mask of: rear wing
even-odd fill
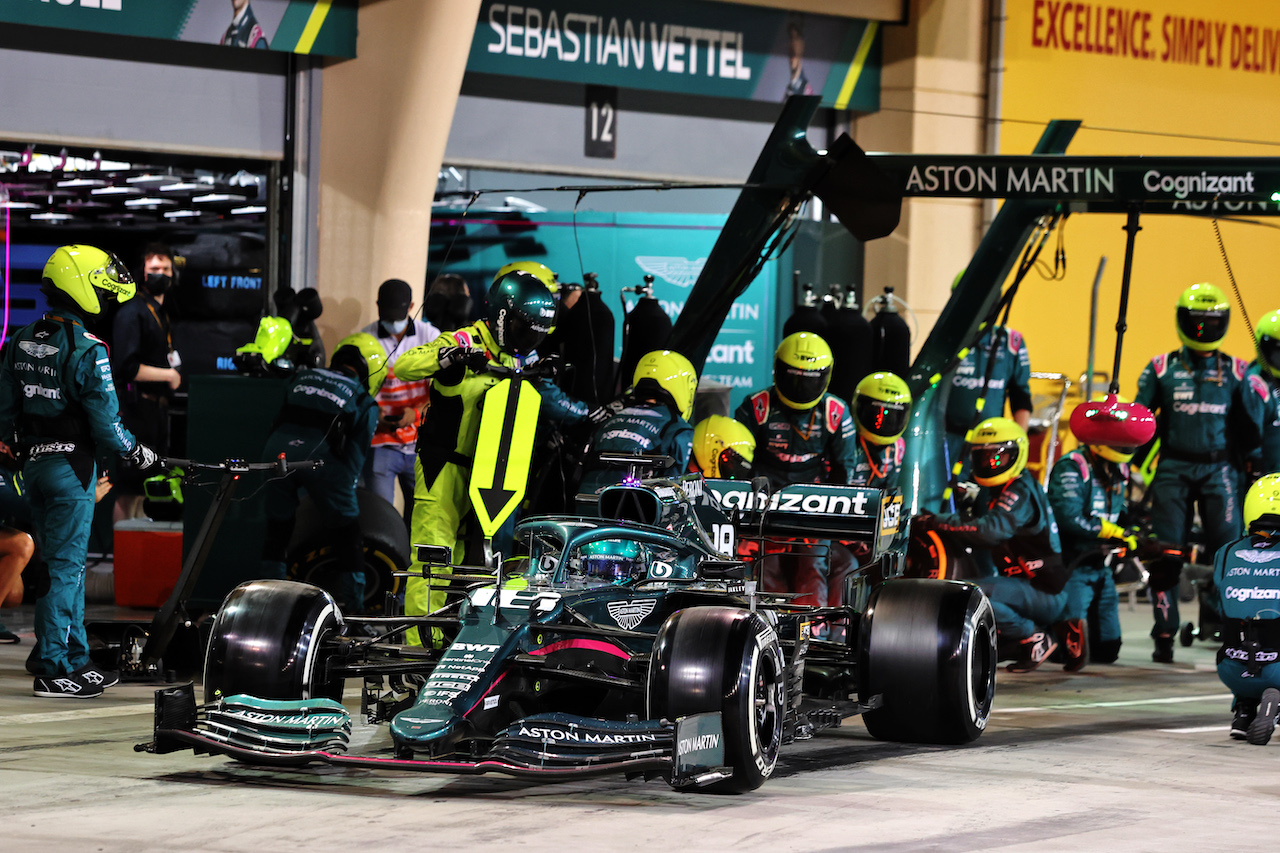
[[[705,488],[721,510],[735,520],[739,538],[756,534],[870,542],[876,555],[886,549],[904,524],[902,513],[902,495],[899,489],[881,489],[852,486],[804,484],[790,485],[771,493],[753,491],[750,484],[744,481],[706,479]]]

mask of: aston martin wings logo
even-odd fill
[[[50,355],[55,354],[59,351],[57,347],[51,345],[29,341],[19,341],[18,346],[25,352],[35,358],[44,358]]]
[[[656,607],[657,599],[648,599],[617,601],[608,603],[607,608],[610,615],[623,630],[632,630],[640,624]]]
[[[707,260],[706,256],[693,260],[682,257],[670,256],[636,256],[635,261],[642,270],[674,285],[683,288],[691,287],[696,281]]]

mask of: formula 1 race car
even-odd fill
[[[202,705],[190,684],[157,691],[154,741],[136,748],[160,754],[188,748],[260,765],[295,767],[313,764],[468,774],[491,772],[547,780],[616,773],[665,780],[675,788],[738,792],[756,789],[773,772],[780,748],[859,713],[874,737],[905,742],[966,743],[983,733],[994,697],[997,634],[990,603],[974,585],[956,581],[902,578],[907,528],[898,491],[823,485],[789,486],[772,494],[749,483],[691,477],[625,482],[598,495],[599,517],[547,516],[530,518],[517,525],[517,556],[490,571],[447,566],[445,549],[423,547],[424,573],[457,589],[452,602],[429,616],[346,617],[318,587],[287,581],[252,581],[232,590],[215,617],[207,651]],[[769,542],[771,557],[790,536],[849,541],[869,556],[846,577],[843,606],[823,608],[798,606],[790,596],[760,593],[755,583],[757,564],[738,558],[743,541]],[[389,722],[390,742],[377,755],[347,755],[353,720],[340,700],[348,678],[361,683],[361,711],[368,723]],[[441,637],[438,649],[396,642],[409,626]]]

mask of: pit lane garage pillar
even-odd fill
[[[329,351],[339,339],[376,318],[375,302],[378,285],[387,278],[401,278],[415,284],[415,300],[420,306],[426,270],[431,203],[479,12],[480,0],[366,0],[360,3],[357,58],[325,67],[321,101],[318,286],[326,308],[318,324]]]

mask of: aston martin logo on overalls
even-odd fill
[[[607,608],[610,615],[623,630],[631,630],[638,626],[656,607],[657,599],[649,599],[616,601],[608,603]]]

